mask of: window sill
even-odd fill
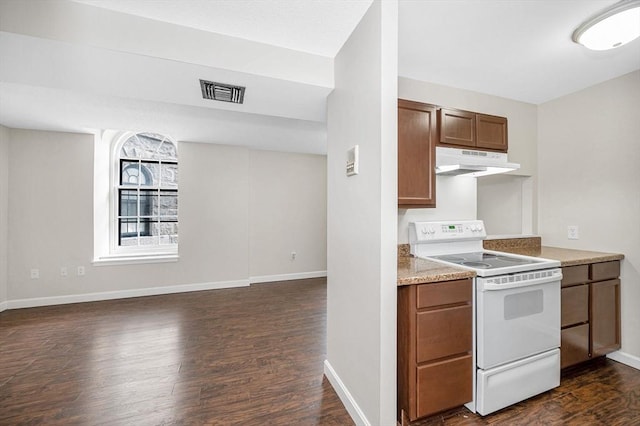
[[[138,264],[164,263],[176,262],[180,259],[178,253],[163,253],[161,254],[142,254],[118,255],[102,256],[93,260],[92,264],[96,266],[127,265]]]

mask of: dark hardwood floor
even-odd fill
[[[353,423],[331,386],[323,377],[326,342],[326,279],[310,280],[254,285],[250,287],[6,311],[0,314],[0,424],[93,425],[348,425]]]
[[[629,426],[640,425],[640,371],[620,363],[604,358],[600,358],[563,371],[561,385],[557,388],[484,417],[472,413],[465,408],[456,409],[419,421],[413,422],[410,426],[459,425],[503,425],[507,426],[534,425],[617,426]]]
[[[7,311],[0,313],[0,425],[42,424],[49,425],[353,425],[351,419],[323,374],[326,342],[326,279],[309,280],[255,285],[251,287]],[[481,417],[461,408],[417,422],[411,426],[452,425],[640,425],[640,371],[610,360],[600,359],[564,372],[561,387],[485,417]]]

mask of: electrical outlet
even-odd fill
[[[573,226],[568,226],[568,239],[574,240],[578,240],[579,238],[579,233],[578,226],[572,225]]]
[[[64,267],[64,266],[60,268],[60,276],[63,277],[67,277],[68,275],[68,271],[67,267]]]
[[[30,275],[31,279],[39,279],[40,275],[39,274],[39,269],[35,268],[33,268],[32,270],[31,268]]]
[[[294,251],[292,251],[291,254],[291,261],[294,261],[296,259],[297,253]]]
[[[85,267],[83,266],[78,266],[77,269],[77,275],[80,276],[84,276],[85,274]]]

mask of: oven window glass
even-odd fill
[[[505,296],[504,301],[504,320],[510,320],[537,314],[543,312],[543,292],[542,288],[537,290],[529,291]]]

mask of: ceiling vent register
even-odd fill
[[[245,87],[237,86],[221,83],[203,80],[201,78],[200,83],[203,98],[213,100],[233,103],[242,104],[244,99]]]

